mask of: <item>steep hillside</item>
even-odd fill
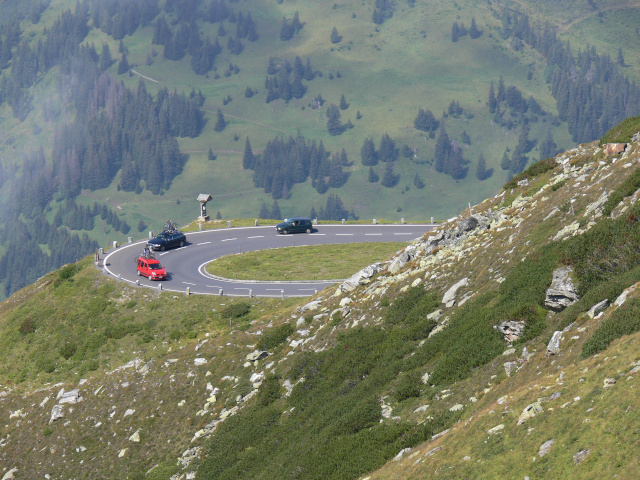
[[[105,277],[88,259],[46,276],[1,304],[0,331],[3,340],[0,402],[5,416],[0,429],[0,456],[6,478],[234,478],[540,478],[548,475],[582,478],[632,478],[637,467],[636,375],[638,371],[640,256],[640,204],[640,141],[631,137],[640,127],[634,118],[606,136],[630,143],[622,145],[584,144],[525,170],[498,194],[447,221],[388,260],[373,265],[307,302],[289,300],[240,302],[222,298],[186,297],[132,288]]]

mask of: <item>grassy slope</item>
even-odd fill
[[[107,468],[113,478],[131,478],[156,466],[157,478],[167,478],[176,471],[176,460],[187,448],[207,445],[193,435],[236,404],[247,408],[254,403],[237,398],[251,392],[250,374],[272,370],[287,379],[301,352],[334,346],[339,332],[354,336],[357,323],[364,334],[386,314],[385,309],[415,278],[429,278],[428,289],[438,295],[466,275],[472,292],[495,292],[503,277],[506,296],[524,275],[524,285],[540,282],[534,266],[546,257],[534,254],[525,262],[519,262],[547,242],[564,226],[575,221],[584,227],[592,217],[585,209],[605,190],[611,191],[630,175],[627,162],[637,163],[638,147],[622,162],[591,155],[587,150],[570,152],[573,165],[594,167],[586,184],[580,175],[562,180],[560,167],[474,207],[480,213],[498,208],[503,216],[500,227],[479,233],[460,249],[441,249],[425,269],[414,265],[377,293],[351,292],[351,315],[345,320],[327,316],[345,295],[332,299],[322,291],[321,318],[293,314],[294,301],[255,301],[248,316],[235,320],[236,331],[228,332],[229,299],[161,294],[118,284],[94,271],[89,259],[51,274],[1,304],[0,311],[4,358],[1,381],[9,395],[0,398],[7,416],[0,437],[10,439],[0,454],[5,465],[43,474],[104,478]],[[464,405],[461,419],[445,436],[418,445],[400,462],[390,462],[370,478],[480,478],[541,476],[547,473],[584,478],[615,475],[626,478],[636,469],[635,448],[637,421],[633,415],[636,377],[628,372],[637,358],[638,333],[616,340],[605,352],[581,360],[582,346],[611,315],[611,309],[597,321],[578,315],[591,306],[593,294],[575,307],[546,319],[542,334],[472,371],[472,375],[447,386],[447,395],[433,388],[401,401],[393,401],[395,381],[385,387],[384,400],[404,422],[418,422],[445,412],[456,403]],[[245,356],[283,322],[297,322],[300,330],[309,329],[310,334],[295,332],[289,339],[313,339],[305,348],[286,343],[274,349],[272,358],[244,368]],[[78,386],[84,401],[65,410],[65,420],[48,424],[60,380],[67,391]],[[543,357],[552,332],[567,325],[575,318],[576,322],[564,336],[559,357]],[[518,428],[515,424],[524,407],[544,396],[544,412]],[[150,372],[113,369],[139,356]],[[550,454],[541,459],[536,453],[541,444],[552,437],[556,443]],[[592,451],[585,462],[575,467],[571,456],[584,448]],[[515,360],[522,369],[507,378],[502,363]],[[632,270],[613,291],[619,291],[640,278]],[[77,344],[76,352],[65,361],[62,348],[70,341]],[[424,353],[411,341],[401,345],[405,354],[415,348],[417,360]],[[94,351],[81,347],[91,339],[103,339]],[[632,315],[640,306],[632,293],[628,304]],[[534,354],[526,363],[518,361],[525,347]],[[618,381],[612,389],[603,389],[603,380],[612,377]],[[486,431],[504,423],[503,433],[491,436]],[[487,309],[471,299],[471,313]],[[33,320],[36,331],[24,331],[25,320]],[[195,356],[209,360],[204,366],[194,367]],[[55,370],[48,373],[42,359],[52,360]],[[207,384],[220,389],[213,401]],[[556,179],[566,183],[555,191],[550,185]],[[26,465],[22,452],[35,448]],[[489,297],[488,309],[494,308],[499,297]],[[613,215],[629,209],[629,198]],[[128,439],[139,430],[141,443]],[[543,221],[557,205],[561,211]],[[573,211],[563,206],[575,198]],[[415,412],[417,407],[429,404],[425,412]],[[443,450],[426,456],[436,446]],[[446,315],[459,315],[456,307]],[[560,398],[548,399],[559,391]],[[279,408],[287,404],[283,396]]]
[[[507,85],[516,83],[526,95],[533,95],[548,112],[556,111],[542,76],[542,60],[530,52],[515,53],[506,48],[495,33],[498,23],[485,6],[469,1],[409,5],[399,3],[393,17],[377,30],[371,21],[372,5],[355,2],[333,8],[329,3],[297,1],[278,5],[257,3],[251,7],[262,40],[247,44],[241,56],[222,54],[216,62],[221,73],[231,61],[240,66],[240,74],[215,79],[192,75],[189,55],[179,62],[163,61],[160,54],[151,66],[144,65],[146,56],[151,50],[151,26],[123,39],[136,70],[172,89],[200,88],[207,97],[205,109],[210,115],[221,107],[230,124],[222,133],[214,133],[211,120],[200,137],[180,140],[181,147],[192,156],[184,171],[164,196],[134,196],[116,190],[115,185],[102,191],[87,194],[81,201],[89,203],[98,200],[121,206],[129,224],[135,227],[140,217],[155,230],[170,216],[183,223],[196,215],[195,195],[207,191],[215,197],[210,210],[221,211],[225,218],[254,216],[263,200],[272,201],[252,186],[251,173],[243,170],[240,165],[245,136],[250,136],[255,151],[260,151],[274,135],[295,135],[299,127],[305,137],[320,140],[333,152],[344,147],[354,165],[349,183],[336,193],[363,218],[380,217],[395,219],[401,216],[412,219],[445,218],[467,205],[494,193],[505,177],[498,165],[505,148],[515,145],[516,135],[494,127],[484,105],[490,80],[503,76]],[[391,190],[366,182],[367,169],[360,166],[359,151],[365,136],[378,140],[386,131],[400,144],[417,148],[419,159],[431,159],[435,141],[420,135],[412,126],[418,107],[429,108],[438,116],[454,98],[475,117],[471,121],[448,119],[447,126],[450,136],[458,137],[465,128],[473,141],[466,155],[471,162],[468,178],[458,183],[426,166],[402,158],[396,168],[402,180]],[[313,65],[325,75],[310,82],[307,97],[301,101],[264,103],[263,88],[267,58],[272,55],[278,58],[310,57]],[[351,107],[342,113],[344,122],[350,118],[356,127],[337,137],[328,136],[322,111],[303,108],[317,92],[329,102],[337,102],[344,93]],[[291,198],[280,202],[283,215],[307,214],[312,206],[324,205],[325,199],[307,185],[296,185]],[[475,42],[466,37],[455,44],[450,41],[450,25],[455,19],[469,26],[472,15],[486,32]],[[298,11],[306,26],[291,42],[281,42],[278,37],[281,16]],[[19,156],[25,147],[21,142],[38,115],[36,110],[21,126],[7,125],[6,131],[16,139],[12,147]],[[481,184],[474,179],[474,167],[481,151],[495,170],[493,178]],[[43,16],[42,25],[22,27],[36,34],[70,2],[59,0]],[[98,46],[106,40],[117,57],[117,42],[94,30],[87,40]],[[553,130],[557,144],[567,147],[571,143],[564,125]],[[96,239],[120,236],[99,223],[91,234]],[[46,148],[53,126],[37,121],[45,129],[37,138]],[[344,37],[340,45],[330,45],[329,34],[334,25]],[[544,137],[548,124],[533,124],[531,137]],[[418,172],[428,185],[422,190],[413,188],[412,178]],[[246,85],[260,91],[253,99],[244,99]],[[209,147],[217,151],[218,159],[212,163],[205,158]],[[533,81],[525,80],[528,64],[536,65]],[[205,33],[214,37],[218,26],[205,26]],[[234,100],[224,107],[221,99],[230,94]],[[329,73],[339,71],[343,77],[329,80]],[[122,78],[133,87],[137,79]],[[147,81],[147,88],[153,91],[156,84]],[[358,110],[363,114],[362,120],[354,120]],[[408,184],[410,191],[400,194]]]

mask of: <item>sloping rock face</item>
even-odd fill
[[[610,143],[612,144],[607,144],[603,146],[603,149],[605,156],[610,156],[622,153],[624,152],[628,144],[624,143]]]
[[[575,286],[570,276],[573,271],[571,267],[565,266],[557,269],[553,272],[553,278],[551,286],[546,293],[545,306],[550,309],[556,312],[560,312],[570,305],[579,300]]]
[[[372,277],[381,271],[385,268],[385,264],[380,262],[368,266],[358,272],[348,279],[343,282],[338,288],[339,291],[344,292],[349,292],[353,290],[360,285],[364,285],[368,283]]]
[[[502,322],[500,325],[493,327],[503,334],[506,341],[510,343],[517,341],[524,331],[525,327],[525,323],[521,321],[510,320]]]

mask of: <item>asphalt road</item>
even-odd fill
[[[372,242],[388,242],[409,241],[422,236],[436,225],[319,225],[312,234],[277,235],[274,226],[241,227],[186,233],[188,243],[184,247],[155,253],[155,257],[161,262],[169,274],[166,281],[151,281],[136,274],[135,260],[142,252],[146,240],[120,246],[107,254],[102,263],[106,272],[122,281],[160,290],[194,294],[273,297],[308,296],[342,280],[306,281],[279,281],[275,282],[236,280],[215,277],[207,273],[204,268],[207,263],[226,255],[266,249],[299,246]],[[307,262],[313,262],[313,258],[309,258]]]

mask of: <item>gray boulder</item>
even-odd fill
[[[517,340],[521,336],[524,331],[525,327],[525,323],[521,321],[510,320],[502,322],[500,325],[493,327],[497,330],[504,335],[505,341],[511,343]]]
[[[369,283],[370,279],[375,275],[384,269],[385,265],[384,263],[379,262],[368,266],[358,272],[348,279],[343,282],[339,287],[339,291],[346,292],[352,291],[359,286]]]
[[[454,307],[456,300],[456,294],[458,289],[469,284],[468,278],[464,278],[455,284],[447,290],[443,297],[442,302],[448,308]]]
[[[548,344],[547,349],[545,356],[557,355],[560,351],[560,340],[561,342],[563,331],[555,331],[551,339]]]
[[[553,273],[553,279],[551,285],[546,293],[545,306],[554,311],[559,312],[579,300],[574,283],[571,278],[572,268],[568,266],[564,266],[556,269]]]
[[[554,439],[550,439],[542,444],[539,449],[538,456],[542,457],[549,453],[554,444]]]
[[[410,262],[415,258],[416,254],[416,245],[410,245],[403,250],[398,256],[394,258],[388,268],[389,273],[394,274],[401,270],[406,264]]]
[[[606,299],[602,301],[593,306],[587,313],[588,318],[593,318],[598,315],[601,311],[604,311],[609,305],[610,304],[608,299]]]
[[[263,351],[255,350],[255,351],[250,353],[246,355],[246,360],[249,361],[253,362],[261,360],[269,356],[269,354],[267,351]]]

